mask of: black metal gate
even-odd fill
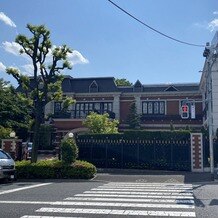
[[[150,169],[175,170],[190,171],[191,169],[190,140],[142,140],[138,139],[134,140],[125,140],[119,139],[115,140],[107,139],[77,139],[77,144],[79,148],[79,159],[88,161],[92,163],[97,167],[106,168],[127,168]]]

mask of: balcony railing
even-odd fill
[[[84,116],[76,116],[74,112],[55,112],[52,116],[52,118],[61,119],[71,119],[69,118],[76,119],[83,119],[86,117]],[[116,114],[113,112],[109,112],[111,113],[107,113],[109,114],[109,118],[114,119],[115,119]]]
[[[70,112],[55,112],[52,116],[53,118],[66,119],[72,118],[72,117]]]
[[[155,120],[153,121],[166,120],[164,121],[168,120],[166,121],[174,120],[172,121],[177,120],[183,120],[180,115],[155,115],[151,114],[153,115],[142,115],[141,117],[141,121],[150,121]],[[190,117],[187,119],[184,120],[202,120],[203,116],[201,114],[197,114],[195,117],[195,119],[193,119]]]

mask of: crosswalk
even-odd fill
[[[102,217],[106,216],[109,217],[123,216],[140,217],[144,216],[153,217],[196,217],[193,193],[193,188],[191,184],[167,183],[143,183],[111,182],[76,195],[67,197],[62,201],[50,202],[44,202],[45,206],[37,209],[35,215],[25,215],[20,218],[42,218],[89,217],[98,217],[98,215]]]

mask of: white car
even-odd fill
[[[13,159],[12,159],[10,155],[1,149],[0,150],[0,179],[4,179],[15,180],[15,163]]]

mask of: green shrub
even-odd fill
[[[17,178],[29,178],[31,177],[32,167],[31,163],[32,162],[28,161],[22,160],[24,161],[17,161],[16,164]]]
[[[75,142],[76,141],[70,138],[63,140],[61,144],[61,155],[63,163],[70,165],[71,163],[75,162],[78,156],[78,148]]]
[[[1,140],[4,139],[9,138],[10,132],[13,130],[9,128],[5,128],[0,125],[0,149],[1,147]]]
[[[43,178],[41,179],[56,178],[58,175],[58,170],[59,172],[62,165],[62,162],[58,160],[41,160],[36,163],[32,163],[29,161],[20,161],[16,162],[17,177],[20,178]]]
[[[88,162],[84,161],[75,161],[71,166],[67,165],[63,166],[62,171],[62,176],[65,178],[71,178],[84,179],[88,179],[92,178],[97,171],[96,172],[96,167],[92,164]]]
[[[88,179],[92,178],[95,174],[96,170],[95,166],[90,163],[83,161],[77,161],[70,165],[65,165],[62,161],[56,160],[41,160],[36,163],[32,163],[29,161],[17,161],[16,164],[17,178],[20,179],[55,179],[59,178],[84,179]]]
[[[145,140],[189,140],[190,138],[190,131],[185,130],[181,131],[155,131],[135,130],[129,130],[122,133],[116,134],[92,134],[78,135],[77,138],[78,142],[81,138],[81,140],[95,139],[93,140],[102,140],[106,139],[113,140],[132,140],[136,139]]]

